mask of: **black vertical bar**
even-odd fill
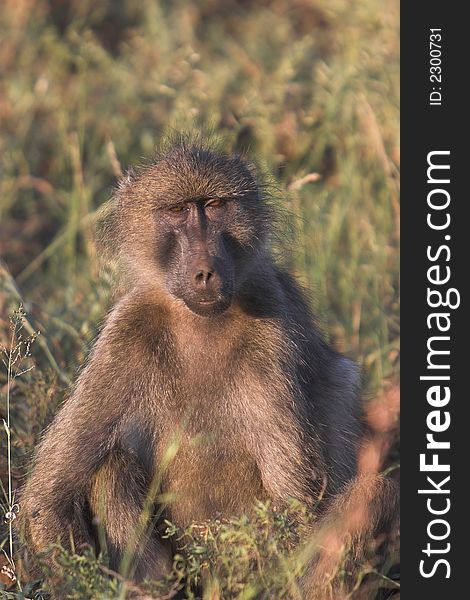
[[[468,24],[455,3],[431,1],[423,3],[402,3],[401,61],[402,191],[402,382],[401,405],[402,441],[402,551],[401,570],[403,599],[465,598],[469,594],[466,543],[470,531],[469,520],[463,513],[469,509],[467,488],[470,484],[466,463],[469,457],[470,434],[467,407],[470,403],[470,394],[464,383],[467,367],[469,320],[466,313],[470,257],[466,241],[470,236],[467,223],[470,201],[465,179],[470,168],[466,164],[468,153],[463,141],[469,128],[468,107],[464,105],[470,69],[467,64],[470,53],[466,45]],[[427,290],[439,291],[444,299],[449,292],[450,304],[456,305],[460,296],[460,306],[453,308],[444,306],[430,307]],[[435,460],[441,465],[450,465],[450,471],[424,471],[420,466],[420,454],[425,454],[424,462],[428,464]],[[431,355],[431,363],[443,367],[430,369],[427,343],[434,336],[446,336],[451,339],[431,340],[431,349],[450,350],[450,354]],[[450,448],[427,449],[427,434],[432,434],[435,441],[450,442]],[[428,183],[428,159],[436,163],[450,165],[450,169],[433,169]],[[450,392],[450,399],[446,405],[443,399],[446,385]],[[428,205],[445,205],[450,197],[449,206],[440,210]],[[427,221],[428,217],[434,227],[441,227],[450,219],[448,227],[435,230]],[[439,295],[431,294],[431,302],[439,304]],[[450,274],[447,283],[434,283],[429,279],[443,281]],[[446,379],[419,379],[423,377],[450,377]],[[437,385],[433,395],[428,389]],[[430,317],[434,312],[444,316]],[[429,510],[443,511],[433,515]],[[431,429],[442,428],[440,433]]]

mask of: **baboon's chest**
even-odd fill
[[[170,447],[171,460],[163,478],[163,491],[170,494],[169,514],[171,519],[181,525],[218,517],[227,517],[249,511],[257,499],[263,499],[265,495],[258,467],[243,431],[244,427],[241,416],[237,419],[230,406],[232,392],[222,384],[218,388],[213,381],[213,385],[194,386],[192,397],[185,396],[184,409],[180,410],[178,422],[173,422],[162,437],[159,449],[160,456],[164,457]]]
[[[266,415],[261,411],[269,404],[270,386],[253,356],[247,352],[244,335],[235,335],[226,330],[213,345],[202,344],[197,331],[185,335],[192,342],[178,348],[180,368],[173,381],[173,400],[168,401],[168,418],[162,426],[164,430],[159,443],[159,458],[163,457],[171,443],[175,453],[167,468],[163,480],[163,491],[170,494],[170,518],[182,525],[219,516],[227,517],[249,511],[257,499],[265,499],[266,495],[256,459],[257,438]],[[270,380],[275,379],[275,369],[269,369]],[[270,352],[264,352],[264,368]]]

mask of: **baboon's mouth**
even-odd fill
[[[200,316],[215,316],[221,314],[227,310],[231,303],[231,297],[219,297],[210,299],[208,298],[188,299],[184,299],[186,306],[194,313]]]

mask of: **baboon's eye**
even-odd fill
[[[173,213],[180,213],[187,209],[188,208],[184,205],[183,205],[179,204],[181,205],[176,205],[168,207],[168,210]]]
[[[205,207],[214,208],[216,208],[224,205],[225,204],[225,200],[221,198],[213,198],[215,199],[211,199],[206,202]]]

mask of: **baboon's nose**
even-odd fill
[[[192,279],[194,288],[200,293],[211,292],[218,288],[219,278],[214,264],[215,259],[207,253],[198,253],[194,258],[189,272],[192,272]]]
[[[197,286],[200,287],[207,287],[208,284],[211,279],[213,279],[214,275],[214,271],[207,268],[205,268],[197,270],[195,277],[195,281]]]

